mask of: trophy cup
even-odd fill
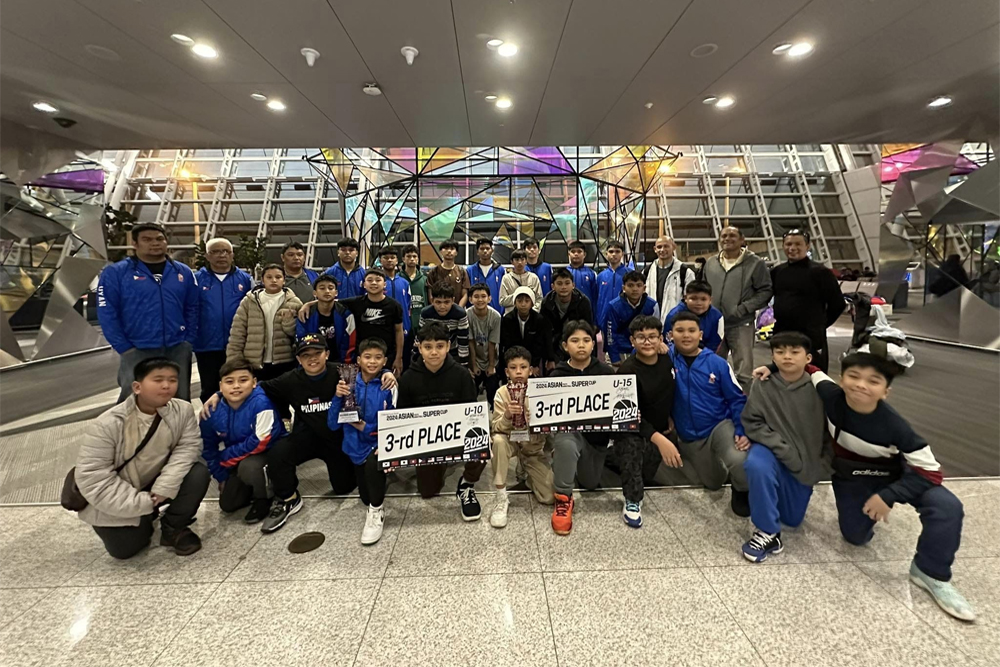
[[[356,401],[355,390],[355,384],[358,371],[358,366],[351,364],[342,364],[339,371],[341,380],[345,382],[349,388],[350,392],[343,400],[342,407],[338,417],[338,423],[351,423],[358,422],[360,418]]]
[[[523,382],[510,382],[507,386],[510,397],[512,403],[516,403],[522,406],[522,410],[520,414],[513,415],[512,422],[511,442],[521,442],[529,440],[530,435],[524,410],[525,406],[525,397],[527,384]]]

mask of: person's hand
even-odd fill
[[[679,468],[683,467],[683,462],[679,451],[674,443],[660,433],[656,433],[652,439],[653,444],[657,447],[664,462],[668,467],[675,468]]]
[[[863,513],[875,522],[882,521],[887,522],[888,516],[892,508],[877,494],[874,494],[867,500],[862,509]]]
[[[754,369],[753,374],[753,378],[758,380],[765,381],[771,376],[771,372],[767,366],[761,366]]]
[[[301,323],[305,323],[309,316],[311,307],[319,301],[313,300],[302,305],[298,312],[298,319]]]
[[[747,451],[750,447],[751,443],[748,438],[744,435],[740,436],[735,436],[734,441],[735,447],[740,451]]]
[[[507,411],[511,416],[516,416],[524,414],[524,408],[522,404],[518,402],[508,404]]]
[[[363,431],[363,430],[366,426],[365,422],[361,421],[357,422],[353,422],[349,424],[359,431]]]
[[[390,390],[397,386],[397,379],[392,373],[386,372],[381,375],[381,388],[385,390]]]
[[[669,350],[668,345],[661,339],[657,348],[657,353],[662,355],[663,354],[668,354]]]
[[[530,376],[533,377],[541,377],[541,367],[539,366],[532,366],[530,369]]]
[[[339,380],[335,391],[335,395],[342,398],[347,397],[351,392],[350,388],[344,380]]]
[[[160,505],[169,500],[169,498],[153,493],[149,493],[155,508]]]
[[[473,368],[468,368],[468,372],[469,371],[472,378],[475,379],[477,375],[476,370]]]
[[[487,367],[486,371],[486,375],[487,377],[491,377],[496,374],[496,370],[495,368]]]
[[[203,421],[209,418],[216,408],[221,400],[218,393],[214,393],[204,402],[199,413],[199,420]]]
[[[397,378],[401,375],[403,371],[402,364],[402,359],[398,357],[394,360],[392,367],[393,373]]]
[[[547,362],[546,363],[546,370],[550,372],[554,370],[557,364],[553,361],[549,361]]]
[[[279,311],[279,314],[282,322],[287,322],[292,320],[295,318],[296,314],[294,310],[289,308],[284,308]]]

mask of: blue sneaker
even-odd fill
[[[623,521],[629,526],[635,528],[641,528],[642,524],[641,509],[641,504],[633,502],[625,501],[622,513]]]
[[[968,602],[955,588],[950,582],[946,582],[935,579],[926,574],[918,568],[915,562],[911,562],[910,571],[910,579],[914,584],[928,592],[939,606],[948,614],[958,619],[971,622],[976,618],[974,610]]]
[[[778,554],[783,550],[783,546],[780,535],[780,532],[775,534],[769,534],[757,529],[754,533],[750,540],[745,543],[742,548],[742,552],[745,558],[752,562],[763,562],[769,554]]]

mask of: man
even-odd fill
[[[540,250],[539,242],[533,238],[529,238],[524,241],[523,248],[528,255],[527,268],[539,278],[543,297],[547,295],[552,288],[552,268],[550,264],[539,260]]]
[[[568,268],[560,267],[553,274],[553,291],[543,298],[539,313],[547,323],[551,335],[549,339],[549,352],[547,356],[546,367],[547,372],[553,370],[558,362],[568,361],[568,355],[561,347],[559,337],[566,323],[570,321],[581,320],[589,323],[593,320],[592,306],[588,298],[575,288],[573,274]]]
[[[305,259],[305,250],[303,245],[296,241],[290,241],[283,246],[280,256],[285,274],[285,286],[291,289],[303,304],[313,299],[313,285],[319,273],[304,267]]]
[[[491,240],[481,237],[477,242],[478,263],[468,266],[466,270],[471,284],[484,283],[490,288],[491,296],[491,306],[500,313],[505,312],[500,303],[501,284],[505,273],[504,267],[493,260],[493,244]]]
[[[753,360],[754,322],[757,310],[764,307],[772,296],[771,278],[764,261],[744,247],[744,235],[739,229],[730,226],[723,229],[720,235],[720,254],[707,259],[704,269],[704,280],[711,286],[714,304],[722,313],[725,325],[724,340],[718,351],[719,355],[726,359],[732,351],[732,364],[741,385],[746,390],[750,388]]]
[[[226,360],[226,351],[233,318],[242,299],[253,288],[253,282],[249,274],[233,265],[233,246],[226,238],[216,237],[206,242],[206,256],[208,264],[194,275],[199,289],[200,302],[198,334],[194,346],[201,384],[201,401],[205,400],[219,389],[220,369]]]
[[[365,295],[346,299],[341,299],[340,303],[354,316],[356,331],[356,341],[374,337],[382,340],[387,345],[387,360],[392,364],[391,368],[397,377],[402,373],[403,327],[403,306],[397,301],[385,295],[385,272],[377,268],[367,270],[364,282]]]
[[[429,271],[426,282],[428,286],[444,281],[449,282],[455,286],[456,292],[456,304],[463,308],[467,306],[471,284],[469,274],[465,269],[455,263],[458,252],[458,246],[456,242],[450,239],[442,242],[439,248],[442,261],[440,265],[433,268]]]
[[[168,257],[168,245],[165,228],[153,223],[140,223],[132,229],[134,255],[105,268],[101,274],[98,289],[98,315],[104,337],[121,356],[118,379],[121,390],[118,402],[123,402],[132,394],[133,370],[141,360],[164,356],[179,366],[177,397],[186,400],[190,400],[190,387],[192,346],[198,335],[200,300],[194,274],[187,266]]]
[[[323,272],[333,276],[338,281],[340,298],[345,299],[355,297],[364,294],[363,282],[366,274],[366,269],[358,264],[359,244],[356,240],[349,238],[344,238],[337,243],[338,253],[338,262]]]
[[[414,244],[403,246],[402,251],[404,267],[401,275],[408,281],[411,301],[410,310],[410,329],[408,334],[404,336],[403,364],[405,370],[409,365],[413,352],[413,343],[416,331],[420,328],[420,314],[426,304],[427,284],[427,274],[421,271],[419,250]],[[461,271],[462,275],[468,278],[465,272]]]
[[[668,313],[683,300],[685,292],[685,287],[695,279],[694,271],[690,269],[679,260],[675,258],[676,245],[669,236],[660,236],[657,240],[654,247],[657,258],[655,262],[646,267],[646,293],[659,304],[661,323],[665,325]]]
[[[140,360],[130,374],[135,378],[129,398],[104,413],[85,427],[74,474],[77,487],[89,504],[79,512],[79,518],[92,526],[110,555],[117,559],[129,559],[147,546],[153,533],[153,522],[159,517],[161,505],[166,507],[161,519],[161,546],[172,547],[177,555],[190,555],[201,549],[201,539],[188,527],[193,521],[211,480],[208,468],[201,462],[202,442],[191,405],[176,398],[180,368],[171,359],[154,357]]]
[[[500,303],[505,309],[505,313],[513,309],[513,293],[520,287],[527,287],[535,293],[535,310],[540,309],[542,298],[542,290],[539,278],[533,273],[525,269],[529,257],[525,251],[518,249],[511,254],[512,270],[504,275],[501,281]]]
[[[787,331],[797,331],[807,336],[811,343],[812,363],[824,372],[828,372],[829,358],[826,331],[839,317],[846,305],[839,285],[829,268],[808,258],[810,238],[808,231],[793,229],[783,234],[783,248],[788,260],[772,269],[771,276],[774,292],[775,333]]]
[[[610,303],[621,295],[623,287],[623,280],[629,270],[623,263],[624,245],[617,241],[610,241],[607,247],[606,254],[608,265],[597,277],[598,290],[597,301],[595,305],[598,325],[603,329],[607,314],[607,310]]]

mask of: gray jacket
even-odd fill
[[[134,462],[116,475],[114,470],[130,456],[139,442],[125,443],[126,422],[137,408],[133,396],[124,402],[110,409],[89,423],[84,432],[76,464],[75,479],[80,491],[90,504],[78,514],[81,520],[95,526],[138,526],[142,516],[152,513],[154,508],[150,493],[170,498],[175,497],[184,478],[194,464],[201,459],[202,441],[192,404],[179,399],[174,399],[158,410],[162,420],[154,437],[136,460],[143,458],[145,467],[151,465],[159,469],[149,492],[135,486]],[[151,451],[155,443],[163,443],[162,451]]]
[[[718,256],[711,257],[706,261],[704,269],[704,280],[709,283],[712,289],[712,304],[721,311],[725,319],[725,328],[731,328],[752,322],[757,311],[768,303],[773,293],[770,273],[763,259],[745,249],[742,261],[727,272],[723,267]]]
[[[798,481],[809,486],[830,478],[832,453],[826,439],[824,408],[808,374],[790,385],[775,371],[766,382],[755,379],[740,418],[747,437],[753,442],[768,447],[779,461],[784,464]]]

